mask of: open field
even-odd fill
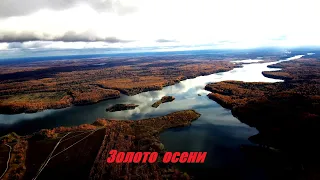
[[[9,153],[10,155],[10,148],[6,145],[0,145],[0,177],[4,174],[7,169],[7,162],[10,156]]]
[[[88,177],[89,172],[93,162],[99,149],[105,133],[105,129],[99,129],[93,133],[91,131],[81,134],[76,132],[68,134],[59,145],[52,154],[52,158],[48,163],[43,169],[37,178],[38,179],[85,179],[84,177]],[[42,164],[46,159],[55,146],[58,140],[44,140],[40,141],[30,140],[29,143],[29,147],[27,157],[27,161],[26,165],[27,171],[24,179],[31,179],[36,176]],[[63,150],[69,147],[74,144],[75,145],[65,151]],[[84,138],[85,139],[76,144],[74,143]],[[92,133],[89,137],[88,135],[91,133]],[[41,148],[41,152],[39,151]],[[63,152],[59,154],[59,152]],[[84,137],[88,136],[87,138]]]
[[[174,168],[172,164],[165,164],[158,162],[150,164],[118,164],[116,163],[106,164],[106,158],[111,149],[116,149],[119,151],[136,152],[141,151],[153,151],[158,152],[162,156],[165,151],[164,147],[159,138],[159,133],[169,128],[188,126],[201,115],[193,110],[186,110],[172,113],[165,116],[133,121],[127,120],[113,120],[99,119],[92,124],[85,124],[73,127],[62,127],[51,129],[44,129],[31,135],[23,136],[10,137],[10,140],[16,142],[13,146],[13,156],[10,161],[8,170],[4,177],[6,179],[23,180],[40,179],[100,179],[106,175],[111,179],[135,178],[140,177],[158,179],[168,178],[169,179],[189,179],[188,175],[180,172]],[[4,147],[4,143],[0,147],[1,152],[8,155],[8,151]],[[2,141],[7,143],[9,138],[5,138]],[[1,154],[1,159],[8,157]],[[1,162],[1,170],[4,168],[3,163]]]

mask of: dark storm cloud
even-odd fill
[[[17,42],[38,41],[54,41],[75,42],[80,42],[78,41],[84,42],[88,42],[101,41],[109,43],[121,43],[132,42],[127,40],[122,40],[115,37],[104,37],[106,38],[97,37],[94,32],[88,31],[81,33],[77,33],[73,31],[69,31],[62,35],[63,36],[52,37],[48,34],[36,34],[32,32],[24,32],[20,33],[12,32],[0,32],[0,42]]]
[[[41,39],[45,39],[48,38],[48,34],[36,35],[36,34],[32,32],[27,32],[27,31],[22,33],[10,32],[0,32],[0,42],[17,42],[34,41],[39,40],[41,36]]]
[[[125,5],[119,0],[0,0],[0,18],[3,18],[15,16],[21,16],[30,14],[38,11],[42,9],[61,10],[67,9],[72,7],[78,4],[87,4],[94,9],[99,12],[113,12],[119,15],[123,15],[137,11],[136,7],[129,6]]]

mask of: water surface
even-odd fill
[[[83,106],[75,106],[63,109],[55,110],[46,110],[41,112],[30,114],[4,115],[0,115],[0,129],[2,134],[14,131],[20,134],[26,134],[34,132],[44,128],[51,128],[59,126],[71,126],[94,122],[97,118],[120,119],[131,119],[133,120],[165,115],[172,112],[189,109],[195,109],[202,116],[189,127],[173,129],[167,131],[161,134],[161,139],[165,146],[170,151],[204,151],[208,152],[207,158],[205,164],[184,164],[179,167],[199,177],[203,175],[210,175],[215,178],[220,172],[223,176],[227,174],[236,176],[241,179],[256,179],[257,176],[261,177],[262,170],[257,169],[250,164],[243,155],[240,150],[240,145],[247,144],[251,144],[248,140],[249,137],[258,133],[257,129],[249,127],[233,117],[230,111],[223,108],[215,102],[211,100],[206,96],[209,92],[204,90],[204,86],[211,82],[217,82],[227,80],[239,80],[249,82],[278,82],[282,81],[264,77],[261,73],[263,71],[279,70],[266,67],[277,62],[260,63],[260,60],[254,60],[255,63],[245,64],[240,68],[236,68],[230,71],[195,78],[182,81],[177,84],[163,88],[162,90],[146,92],[133,96],[122,95],[117,99],[103,101],[96,104]],[[136,109],[117,112],[106,112],[105,110],[108,106],[119,103],[131,103],[139,105]],[[173,102],[162,104],[156,109],[150,106],[164,95],[174,96],[176,98]],[[286,60],[293,60],[303,56],[296,56]],[[251,61],[244,61],[247,63]]]

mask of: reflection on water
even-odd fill
[[[240,144],[249,144],[248,137],[257,133],[257,130],[242,123],[232,116],[231,112],[223,108],[215,102],[207,98],[208,91],[203,89],[205,85],[211,82],[217,82],[227,80],[239,80],[249,82],[275,82],[282,81],[264,77],[261,73],[263,71],[277,70],[266,67],[276,62],[269,63],[260,63],[246,64],[240,68],[236,68],[231,71],[204,76],[186,80],[175,85],[166,87],[161,90],[157,91],[144,92],[134,96],[121,95],[120,98],[101,102],[96,104],[84,106],[78,106],[57,110],[47,110],[42,112],[31,114],[5,115],[0,115],[0,126],[1,134],[14,131],[20,134],[30,133],[45,128],[51,128],[59,126],[71,126],[86,123],[91,123],[98,118],[121,119],[140,119],[164,115],[175,111],[189,109],[195,109],[202,116],[189,127],[169,130],[161,134],[161,139],[165,146],[170,151],[207,151],[208,155],[205,164],[197,165],[181,165],[181,168],[195,174],[212,172],[212,168],[223,168],[240,169],[244,176],[251,175],[253,172],[245,173],[249,168],[245,164],[245,160],[239,149]],[[131,103],[139,105],[136,109],[118,112],[105,112],[107,106],[120,103]],[[170,95],[176,97],[175,101],[163,104],[156,108],[150,106],[164,95]],[[297,56],[288,60],[296,59],[303,56]],[[205,171],[206,167],[211,170]],[[199,166],[202,171],[199,171]]]
[[[232,61],[230,62],[239,63],[250,63],[263,62],[263,60],[257,59],[251,60],[253,59],[248,59],[246,60],[240,60]]]
[[[90,123],[99,118],[126,119],[138,119],[167,114],[174,111],[188,109],[197,109],[202,110],[210,108],[213,109],[202,116],[208,115],[217,116],[225,110],[205,96],[209,93],[204,88],[205,85],[211,82],[217,82],[227,80],[239,80],[251,82],[253,81],[272,82],[282,81],[264,77],[261,73],[261,71],[270,70],[278,70],[267,68],[267,65],[273,64],[275,63],[254,63],[252,64],[246,64],[241,68],[236,68],[230,71],[206,76],[202,76],[192,79],[185,80],[175,85],[166,87],[161,90],[157,91],[144,92],[134,96],[121,95],[121,98],[101,102],[96,104],[84,106],[77,106],[56,110],[46,110],[41,112],[29,114],[5,115],[0,115],[0,124],[1,130],[8,131],[15,131],[19,133],[29,133],[44,128],[50,128],[58,126],[68,126],[86,123]],[[132,103],[140,105],[136,109],[118,112],[106,112],[105,110],[107,106],[118,103]],[[164,104],[157,108],[152,108],[151,104],[165,95],[171,95],[176,97],[176,100],[170,103]],[[221,121],[227,123],[226,118]],[[203,96],[198,96],[199,94]]]

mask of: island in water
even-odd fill
[[[130,104],[117,104],[115,105],[114,105],[110,107],[107,108],[106,111],[111,112],[121,111],[126,110],[130,110],[134,109],[140,105]]]
[[[140,120],[115,120],[99,119],[92,124],[85,124],[73,127],[60,127],[52,129],[44,129],[31,135],[23,136],[18,136],[14,132],[0,138],[2,142],[0,146],[1,153],[0,158],[8,158],[9,148],[5,148],[4,143],[12,149],[11,156],[9,159],[9,167],[3,178],[6,179],[31,179],[36,177],[39,179],[59,179],[62,177],[65,179],[102,179],[105,177],[109,179],[182,179],[186,180],[190,179],[189,175],[180,171],[170,163],[162,163],[161,159],[166,151],[159,138],[160,133],[169,128],[189,126],[191,122],[199,118],[200,114],[193,110],[185,110],[172,113],[164,116]],[[159,156],[159,160],[155,163],[150,164],[122,163],[113,163],[109,164],[106,162],[109,152],[114,149],[119,151],[132,152],[158,152]],[[0,167],[6,167],[3,163]]]
[[[160,100],[156,101],[153,105],[152,103],[152,107],[156,108],[162,104],[163,103],[171,102],[175,100],[175,97],[171,96],[163,96]]]

